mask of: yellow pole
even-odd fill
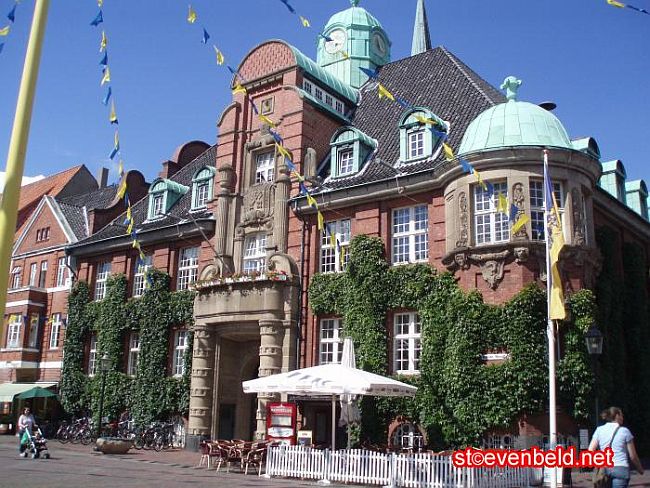
[[[4,331],[5,323],[4,317],[9,279],[9,270],[16,226],[19,197],[32,113],[34,97],[40,62],[49,4],[49,0],[36,0],[34,14],[17,102],[13,128],[9,148],[6,166],[5,185],[0,207],[0,309],[3,315],[0,324],[0,339],[5,337]]]

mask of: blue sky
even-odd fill
[[[290,0],[297,10],[312,21],[312,29],[305,29],[279,0],[194,0],[192,4],[200,17],[193,27],[186,22],[187,0],[104,0],[104,24],[97,29],[88,25],[97,13],[96,0],[53,0],[51,5],[25,170],[25,175],[50,174],[84,162],[94,174],[100,166],[111,167],[111,181],[116,181],[116,166],[108,159],[113,137],[106,107],[101,104],[99,38],[103,26],[109,38],[109,56],[115,100],[120,121],[121,143],[126,169],[138,168],[151,181],[178,145],[196,138],[214,144],[217,136],[216,120],[230,99],[228,70],[215,64],[211,43],[217,43],[230,64],[236,65],[251,48],[267,39],[282,38],[315,59],[317,33],[331,15],[350,6],[348,0]],[[489,82],[498,87],[506,75],[514,74],[523,80],[519,98],[536,103],[549,99],[559,104],[555,114],[561,118],[571,137],[592,136],[598,141],[604,159],[623,159],[629,179],[650,179],[647,162],[650,151],[650,97],[646,92],[650,70],[650,16],[611,7],[603,0],[546,0],[542,1],[468,0],[426,0],[433,45],[444,45]],[[17,18],[0,58],[0,151],[3,162],[7,153],[34,0],[23,0],[17,10]],[[416,0],[362,0],[361,5],[374,14],[382,23],[392,41],[393,61],[409,55]],[[4,23],[14,0],[0,0],[0,28]],[[212,37],[207,47],[200,43],[203,24]],[[650,9],[650,0],[633,0],[633,5]]]

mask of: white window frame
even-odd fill
[[[531,179],[529,183],[530,185],[529,189],[531,214],[532,240],[541,241],[545,240],[546,225],[545,220],[544,191],[544,180]],[[559,211],[564,233],[564,195],[562,186],[560,182],[552,182],[553,190]]]
[[[493,182],[494,192],[492,196],[479,185],[474,185],[474,199],[473,204],[474,216],[473,221],[474,237],[474,241],[477,246],[505,242],[510,241],[510,232],[509,209],[507,213],[497,212],[496,208],[496,204],[499,194],[503,194],[508,200],[508,190],[506,181]]]
[[[37,312],[30,315],[30,321],[28,339],[28,347],[33,349],[37,348],[38,344],[38,332],[40,320],[40,316]]]
[[[143,295],[146,288],[146,271],[152,267],[152,255],[150,254],[145,256],[144,263],[141,263],[139,259],[136,259],[134,267],[133,291],[132,296],[135,297],[140,297]]]
[[[50,334],[49,349],[54,350],[58,349],[58,346],[60,337],[60,333],[62,322],[62,318],[61,313],[55,313],[51,315],[50,328]]]
[[[210,199],[210,186],[211,180],[205,180],[196,182],[196,193],[194,209],[199,208],[205,207]]]
[[[98,264],[96,274],[94,297],[96,301],[104,299],[106,295],[107,288],[106,284],[109,277],[111,273],[112,263],[109,261],[105,261]]]
[[[319,364],[340,364],[342,355],[343,344],[343,340],[341,332],[343,327],[343,319],[339,318],[325,318],[320,320],[319,327]]]
[[[60,257],[57,261],[57,268],[56,287],[65,286],[67,281],[66,272],[67,267],[66,264],[66,257]]]
[[[305,79],[303,81],[303,90],[309,94],[312,95],[313,89],[313,84],[309,81]]]
[[[275,153],[272,151],[267,151],[256,154],[255,184],[264,183],[271,183],[274,181],[275,173]]]
[[[161,218],[165,211],[165,192],[160,192],[152,195],[152,209],[150,218],[154,219]]]
[[[177,290],[184,290],[188,289],[190,285],[196,281],[198,276],[198,265],[199,247],[189,247],[181,249],[179,253],[178,264]]]
[[[267,237],[266,233],[261,232],[246,236],[244,243],[243,264],[242,268],[244,273],[262,272],[264,270],[266,262],[266,247]]]
[[[38,273],[38,264],[39,263],[35,262],[30,264],[30,271],[29,286],[36,286]]]
[[[417,128],[407,132],[408,155],[408,159],[411,160],[422,158],[425,156],[425,129]]]
[[[394,373],[404,375],[420,374],[422,327],[421,318],[417,312],[409,312],[407,313],[398,313],[394,314],[393,325],[393,367]]]
[[[138,361],[140,349],[140,334],[136,331],[132,331],[129,336],[129,347],[128,356],[127,371],[127,375],[131,376],[135,376],[137,372]]]
[[[174,346],[172,370],[172,375],[175,377],[181,377],[185,372],[185,355],[188,348],[189,334],[188,330],[177,330],[174,335]]]
[[[23,318],[21,314],[13,314],[9,316],[9,321],[7,327],[7,334],[6,345],[7,349],[19,349],[21,346],[20,339],[21,335],[21,331],[23,323]]]
[[[11,289],[16,289],[21,287],[22,283],[22,268],[19,266],[17,266],[12,269],[11,276]]]
[[[429,256],[429,251],[428,234],[429,230],[428,221],[428,204],[423,204],[410,207],[405,207],[393,209],[392,213],[391,228],[392,232],[391,241],[391,256],[393,265],[397,265],[421,262],[428,262]],[[406,217],[405,220],[399,216]]]
[[[39,287],[42,288],[46,288],[47,286],[47,271],[48,265],[47,261],[41,261],[41,264],[39,278]]]
[[[345,146],[337,149],[337,176],[344,176],[352,174],[354,171],[354,148],[350,146]]]
[[[97,334],[93,333],[90,337],[89,351],[88,362],[88,376],[92,377],[96,374],[97,364],[97,349],[98,341]]]
[[[351,221],[349,218],[325,223],[324,229],[321,234],[320,273],[332,273],[344,271],[349,261],[349,247],[351,239]],[[332,245],[329,233],[331,230],[334,234],[335,242],[337,239],[341,247],[341,250],[336,244]],[[341,259],[341,252],[346,256],[343,262]]]

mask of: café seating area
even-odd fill
[[[210,469],[220,470],[222,466],[226,466],[226,471],[230,472],[231,467],[235,467],[245,474],[248,474],[249,469],[256,470],[258,475],[261,475],[261,470],[266,460],[267,447],[272,444],[267,441],[248,441],[237,439],[232,440],[225,440],[205,441],[200,444],[201,457],[197,467],[203,467]]]

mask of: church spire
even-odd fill
[[[417,0],[417,5],[412,44],[412,50],[411,55],[413,56],[424,52],[427,50],[432,49],[428,23],[424,1],[425,0]]]

